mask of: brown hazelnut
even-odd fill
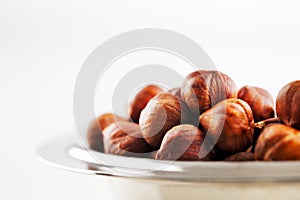
[[[138,92],[130,103],[129,108],[129,115],[133,122],[138,123],[141,111],[143,110],[151,98],[152,98],[156,95],[161,92],[163,92],[163,89],[155,85],[149,85],[143,88]]]
[[[270,93],[267,91],[261,88],[257,87],[243,86],[238,92],[238,98],[243,100],[248,103],[251,108],[253,113],[254,121],[257,122],[270,118],[274,118],[274,102],[272,97]]]
[[[152,149],[150,145],[147,144],[141,134],[140,128],[139,125],[131,122],[116,122],[118,123],[113,123],[106,128],[105,128],[103,132],[104,140],[104,152],[107,153],[119,155],[129,156],[142,157],[147,157],[148,155],[142,153],[152,152],[151,151]]]
[[[282,121],[277,117],[273,118],[269,118],[262,121],[258,122],[254,124],[254,137],[252,146],[251,151],[252,152],[254,152],[257,140],[261,133],[264,128],[265,127],[272,124],[278,123],[282,123]]]
[[[181,89],[182,88],[179,87],[175,88],[168,90],[168,92],[176,96],[181,99],[182,99],[181,94]]]
[[[224,159],[224,161],[234,162],[243,161],[253,161],[254,159],[254,153],[250,152],[239,152]]]
[[[198,118],[199,116],[191,111],[188,107],[186,103],[182,100],[181,93],[181,89],[182,88],[178,87],[176,88],[175,88],[168,90],[168,92],[174,95],[179,99],[180,99],[182,106],[183,106],[188,109],[185,109],[187,114],[186,113],[187,119],[186,123],[196,126],[198,126]]]
[[[265,127],[262,132],[258,139],[255,150],[255,160],[263,160],[267,161],[272,160],[300,160],[300,131],[286,125],[280,124],[272,124]]]
[[[183,84],[181,90],[181,94],[182,98],[186,103],[192,112],[199,115],[205,111],[219,102],[226,99],[231,98],[237,98],[237,91],[236,86],[232,79],[228,76],[218,71],[208,71],[200,70],[194,72],[190,74],[184,79]]]
[[[149,144],[158,149],[164,136],[166,132],[174,126],[178,125],[182,123],[186,123],[189,119],[189,112],[185,105],[180,99],[170,93],[160,93],[153,97],[149,102],[145,108],[141,113],[139,122],[142,134],[145,139]]]
[[[216,145],[215,147],[226,155],[244,151],[248,149],[251,145],[253,141],[254,131],[254,122],[252,112],[250,107],[245,101],[238,99],[232,98],[230,99],[224,100],[217,104],[213,107],[203,113],[199,118],[199,126],[212,140]]]
[[[167,132],[164,137],[161,145],[159,150],[156,155],[156,159],[165,160],[173,160],[192,161],[207,160],[211,160],[212,156],[208,148],[203,142],[205,137],[204,133],[194,126],[184,124],[186,125],[179,125],[174,127]],[[199,153],[201,148],[201,154]]]
[[[295,128],[300,129],[300,80],[299,80],[286,84],[279,92],[276,101],[276,109],[277,115],[286,125],[291,126]]]
[[[97,151],[102,152],[104,151],[103,146],[103,138],[102,131],[108,126],[116,121],[127,121],[126,119],[120,116],[112,114],[113,113],[106,113],[99,116],[94,120],[91,123],[88,128],[87,133],[87,139],[89,146],[91,149]]]

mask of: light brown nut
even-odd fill
[[[224,100],[217,104],[213,107],[203,113],[199,118],[199,126],[211,139],[216,145],[215,147],[225,154],[225,155],[229,155],[247,150],[252,144],[254,135],[254,122],[252,112],[250,107],[245,101],[238,99],[232,98],[230,99]]]
[[[159,150],[156,155],[156,159],[165,160],[174,160],[191,161],[208,160],[212,160],[214,155],[213,151],[210,152],[208,147],[203,142],[205,137],[204,133],[194,126],[190,125],[178,125],[169,130],[164,137],[161,145]],[[203,152],[200,155],[200,149]]]
[[[279,92],[276,101],[276,109],[277,115],[286,125],[291,126],[297,129],[300,129],[300,80],[299,80],[286,84]]]
[[[255,150],[255,160],[263,160],[267,161],[272,160],[300,160],[300,131],[291,127],[281,124],[272,124],[265,127],[262,132],[258,139]]]
[[[254,121],[257,122],[270,118],[273,118],[275,113],[274,108],[274,102],[272,97],[270,93],[267,91],[261,88],[257,87],[243,86],[238,92],[238,98],[243,100],[248,103],[251,108],[253,113]]]
[[[112,114],[113,113],[106,113],[99,116],[94,120],[91,122],[88,128],[87,133],[87,139],[89,146],[91,149],[97,151],[102,152],[104,151],[103,146],[103,136],[102,131],[108,126],[116,121],[126,121],[128,120],[120,116]]]
[[[232,79],[224,73],[217,71],[208,71],[200,70],[194,72],[190,74],[184,79],[181,90],[181,94],[182,98],[186,103],[192,112],[199,115],[219,102],[226,99],[231,98],[237,98],[237,91],[236,86]]]
[[[151,99],[145,108],[141,113],[139,122],[142,134],[146,141],[151,145],[157,149],[159,148],[162,140],[166,132],[174,126],[181,124],[187,123],[189,120],[189,113],[190,113],[188,109],[182,101],[178,98],[170,93],[160,93]]]
[[[251,151],[252,152],[254,153],[255,148],[258,138],[259,137],[261,133],[264,128],[265,127],[272,124],[283,124],[283,122],[277,117],[273,118],[269,118],[265,120],[258,122],[254,124],[254,137],[252,146]]]
[[[126,156],[144,157],[148,157],[149,156],[143,153],[148,153],[152,151],[152,147],[146,143],[143,137],[142,137],[139,125],[131,122],[116,122],[118,123],[113,123],[106,128],[105,128],[103,132],[104,140],[104,152],[107,153]]]
[[[158,86],[154,85],[148,85],[140,90],[135,96],[130,103],[128,109],[129,115],[133,122],[138,123],[139,121],[141,111],[142,111],[150,100],[152,98],[156,95],[161,92],[163,92],[163,89]]]

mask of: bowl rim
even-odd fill
[[[300,161],[278,161],[274,162],[258,161],[233,162],[215,161],[168,161],[143,158],[126,157],[122,156],[101,153],[83,148],[78,139],[74,138],[74,134],[50,140],[40,146],[37,151],[38,157],[41,161],[51,166],[69,171],[85,174],[108,176],[122,177],[155,180],[166,180],[196,182],[283,182],[300,182]]]

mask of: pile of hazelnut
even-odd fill
[[[233,80],[227,75],[218,71],[208,71],[200,70],[189,74],[184,80],[181,87],[166,91],[157,85],[149,85],[141,89],[130,102],[129,109],[129,119],[110,113],[106,113],[101,115],[91,123],[87,131],[87,138],[90,148],[96,151],[111,154],[149,158],[163,160],[200,161],[241,161],[262,160],[266,161],[275,160],[300,160],[300,80],[289,83],[281,89],[274,104],[271,94],[260,87],[244,86],[238,90]]]

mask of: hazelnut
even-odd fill
[[[164,137],[160,148],[156,155],[156,159],[173,160],[195,161],[204,160],[210,160],[212,156],[206,145],[205,146],[203,142],[205,137],[204,133],[194,126],[184,124],[186,125],[179,125],[174,127],[167,132]],[[201,148],[201,154],[199,153]]]
[[[182,123],[186,123],[189,119],[189,112],[185,105],[180,99],[170,93],[159,93],[153,98],[152,98],[141,113],[139,122],[142,134],[145,139],[147,143],[158,149],[164,136],[166,132],[174,126],[178,125]]]
[[[182,99],[181,94],[181,89],[182,88],[179,87],[175,88],[168,90],[168,92],[176,96],[181,99]]]
[[[254,122],[252,112],[250,107],[245,101],[238,99],[233,98],[224,100],[217,104],[213,107],[203,113],[199,118],[199,127],[211,138],[214,143],[216,143],[215,147],[226,155],[241,152],[247,150],[251,145],[253,141],[254,131]]]
[[[129,108],[129,115],[133,122],[138,123],[141,111],[143,110],[151,98],[152,98],[156,95],[161,92],[163,92],[163,89],[155,85],[149,85],[143,88],[138,92],[130,103]]]
[[[254,159],[254,153],[250,152],[239,152],[224,159],[224,161],[234,162],[241,161],[253,161]]]
[[[181,89],[182,88],[179,87],[175,88],[168,90],[168,92],[174,95],[179,99],[181,100],[182,107],[183,105],[186,109],[185,108],[187,115],[186,113],[187,119],[186,123],[196,126],[198,126],[198,117],[200,117],[196,114],[195,114],[191,111],[190,110],[187,105],[182,99],[181,94]]]
[[[255,123],[254,128],[254,137],[252,146],[251,151],[252,152],[254,152],[257,140],[261,133],[264,127],[268,125],[278,123],[282,123],[282,122],[279,118],[275,117],[277,118],[269,118],[265,120]]]
[[[127,121],[126,119],[120,116],[112,114],[113,113],[106,113],[99,116],[94,120],[91,123],[88,128],[87,133],[87,139],[89,146],[91,149],[97,151],[102,152],[104,151],[103,146],[103,138],[102,131],[108,126],[116,121]]]
[[[279,92],[276,101],[276,109],[277,115],[286,125],[291,126],[297,129],[300,129],[300,80],[299,80],[286,84]]]
[[[196,71],[190,74],[184,79],[183,84],[181,90],[181,94],[182,98],[186,103],[192,112],[199,115],[219,102],[226,99],[231,98],[237,98],[237,91],[236,86],[232,79],[228,76],[218,71],[209,71],[199,70],[201,71]]]
[[[104,152],[107,153],[119,155],[129,156],[142,157],[147,157],[144,153],[151,152],[152,149],[151,146],[146,143],[141,134],[140,128],[139,125],[131,122],[116,122],[118,123],[113,123],[106,128],[105,128],[103,132],[104,140]]]
[[[263,160],[267,161],[272,160],[300,160],[300,131],[286,125],[280,124],[272,124],[265,127],[262,132],[258,139],[255,150],[255,160]]]
[[[243,100],[248,103],[251,108],[253,113],[254,121],[257,122],[270,118],[274,117],[274,102],[272,97],[270,93],[267,91],[261,88],[257,87],[243,86],[238,92],[238,98]]]

